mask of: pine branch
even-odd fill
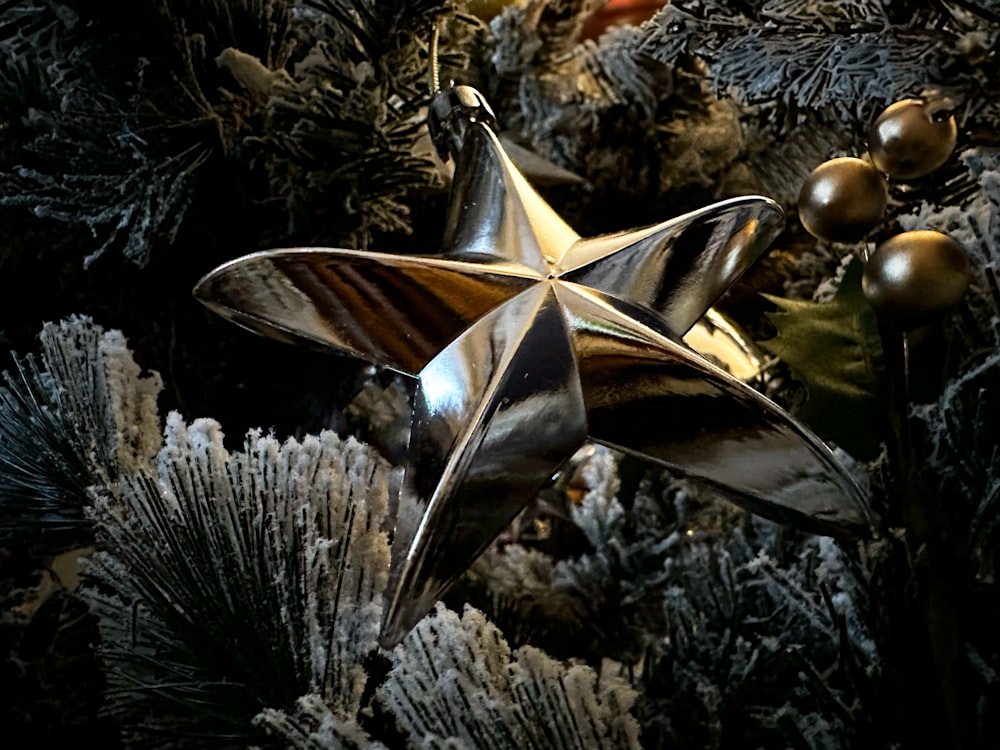
[[[645,478],[625,507],[615,499],[618,476],[607,452],[600,449],[567,471],[575,483],[580,477],[589,491],[571,513],[594,549],[578,557],[558,561],[516,545],[488,554],[474,572],[491,593],[490,610],[519,641],[542,645],[551,653],[634,663],[643,652],[638,710],[648,746],[706,747],[753,741],[762,746],[840,747],[871,730],[853,707],[863,693],[869,712],[882,712],[875,673],[851,668],[851,664],[873,665],[878,659],[865,608],[864,577],[855,564],[832,540],[783,533],[777,525],[755,519],[750,523],[740,511],[694,498],[673,480]]]
[[[87,264],[112,246],[140,265],[147,261],[152,247],[175,240],[192,201],[196,173],[218,147],[220,116],[201,92],[194,69],[199,40],[179,32],[174,38],[180,47],[179,74],[166,75],[171,82],[167,107],[158,108],[155,95],[137,109],[130,98],[136,85],[148,96],[157,71],[143,67],[138,56],[103,22],[90,22],[64,3],[41,0],[28,9],[5,7],[0,14],[0,47],[21,63],[6,81],[15,101],[35,101],[34,109],[21,113],[0,179],[0,203],[28,208],[39,216],[86,226],[99,241],[85,259]],[[160,19],[147,8],[148,16],[129,33],[158,37]],[[110,57],[125,58],[109,71],[103,64]],[[32,23],[24,22],[30,10]]]
[[[385,750],[386,746],[380,742],[373,742],[370,737],[353,723],[346,722],[335,714],[318,695],[310,695],[299,699],[293,713],[267,708],[255,720],[270,733],[280,738],[285,747],[295,750]]]
[[[997,400],[1000,389],[1000,353],[995,349],[980,356],[948,385],[936,403],[916,407],[914,412],[922,427],[929,450],[929,466],[939,479],[943,497],[948,497],[951,513],[967,531],[967,545],[977,568],[976,575],[981,581],[990,581],[995,574],[1000,548],[1000,455],[996,421],[990,417],[998,407]],[[958,508],[951,504],[956,501],[962,501]]]
[[[72,318],[57,325],[47,323],[39,337],[42,345],[41,362],[29,355],[25,360],[15,359],[16,373],[5,373],[6,388],[0,388],[0,516],[0,537],[5,543],[18,538],[51,550],[86,546],[91,540],[91,526],[83,513],[89,504],[88,487],[111,485],[121,474],[142,469],[151,458],[160,442],[155,400],[162,384],[157,374],[143,379],[119,331],[105,332],[86,318]]]
[[[889,103],[906,95],[918,93],[928,86],[952,81],[946,71],[948,59],[940,50],[940,35],[934,32],[897,30],[878,33],[821,34],[755,27],[745,35],[728,41],[712,52],[711,71],[716,92],[733,94],[743,105],[778,103],[791,110],[809,112],[831,108],[844,110],[842,115],[868,121]]]
[[[569,203],[581,219],[575,225],[582,231],[598,233],[620,227],[594,220],[606,215],[617,215],[620,222],[648,223],[661,215],[667,197],[677,213],[716,193],[728,193],[730,186],[719,187],[744,146],[733,107],[711,103],[703,67],[690,57],[658,58],[655,54],[666,35],[650,43],[651,22],[640,29],[623,28],[610,31],[597,42],[578,43],[577,30],[596,5],[588,2],[537,2],[508,6],[492,23],[488,66],[494,71],[489,89],[502,124],[515,138],[554,163],[585,178],[588,187],[575,191]],[[593,202],[600,195],[601,211]]]
[[[901,215],[897,220],[904,230],[933,229],[947,234],[961,244],[970,257],[973,275],[973,282],[964,302],[968,310],[962,321],[970,324],[958,329],[953,327],[953,337],[965,339],[965,354],[970,354],[984,347],[995,346],[994,332],[996,321],[1000,316],[1000,149],[981,148],[967,151],[961,157],[974,183],[974,188],[965,199],[940,205],[936,202],[925,201],[910,214]]]
[[[328,243],[335,241],[352,246],[367,246],[374,232],[407,232],[410,228],[408,202],[416,191],[440,191],[443,186],[432,161],[429,143],[423,143],[422,111],[427,102],[427,46],[431,29],[452,11],[447,0],[422,0],[418,2],[373,2],[369,0],[307,0],[298,5],[295,18],[304,43],[290,80],[276,87],[269,105],[269,119],[263,143],[271,188],[270,201],[285,210],[287,221],[281,242]]]
[[[843,552],[830,539],[784,537],[771,523],[757,520],[727,536],[700,540],[698,533],[678,546],[671,558],[671,585],[663,601],[668,623],[668,636],[650,647],[643,668],[639,715],[649,741],[681,747],[722,747],[734,742],[766,747],[849,747],[859,731],[858,717],[844,707],[853,705],[859,690],[868,688],[872,675],[863,675],[860,687],[844,666],[855,660],[871,665],[878,659],[859,608],[862,591]]]
[[[111,713],[122,722],[126,742],[139,746],[226,747],[262,739],[263,731],[253,719],[263,709],[291,709],[302,695],[318,694],[343,724],[362,734],[359,713],[368,690],[367,660],[374,654],[389,556],[384,524],[388,497],[387,468],[364,446],[329,433],[283,444],[250,432],[243,452],[228,454],[218,425],[205,419],[187,427],[175,413],[168,420],[167,442],[159,457],[158,480],[142,474],[124,480],[119,498],[99,498],[95,512],[101,549],[88,573],[92,584],[84,593],[99,618],[109,669]]]
[[[461,617],[439,605],[436,612],[422,621],[395,652],[395,663],[380,697],[416,746],[438,748],[506,748],[543,747],[588,748],[638,748],[638,726],[629,712],[636,695],[622,682],[614,677],[600,680],[589,667],[557,663],[539,650],[527,646],[512,652],[500,632],[479,612],[468,607]]]

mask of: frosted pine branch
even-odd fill
[[[1000,434],[995,416],[1000,405],[1000,351],[995,349],[974,359],[967,370],[948,383],[936,403],[914,407],[914,414],[922,424],[930,450],[929,465],[938,478],[944,496],[964,509],[955,515],[968,520],[968,546],[980,577],[989,579],[996,575],[995,549],[1000,537],[1000,448]]]
[[[489,748],[495,750],[531,747],[560,748],[638,748],[638,726],[630,712],[636,693],[613,676],[601,682],[589,667],[563,664],[528,646],[512,652],[500,632],[479,612],[468,607],[461,617],[439,605],[436,613],[422,621],[395,652],[396,664],[381,692],[381,698],[416,746],[428,748]]]
[[[733,94],[742,104],[778,102],[807,111],[838,107],[846,118],[863,111],[862,120],[869,119],[883,107],[906,94],[917,94],[925,87],[945,80],[945,59],[939,50],[940,43],[937,35],[901,32],[850,34],[792,34],[758,26],[751,33],[730,40],[713,53],[712,76],[717,91]]]
[[[156,373],[143,377],[119,331],[105,331],[85,317],[74,317],[57,324],[46,324],[39,337],[42,346],[41,357],[15,358],[15,372],[4,374],[6,386],[0,389],[0,538],[21,537],[64,548],[83,546],[91,540],[90,522],[83,515],[89,503],[87,487],[111,485],[120,476],[149,466],[160,442],[156,400],[162,384]]]
[[[913,213],[900,216],[899,223],[904,230],[932,229],[947,234],[957,241],[969,255],[973,274],[973,284],[963,303],[967,304],[982,333],[989,337],[1000,318],[1000,150],[983,148],[970,150],[960,155],[976,183],[976,189],[970,198],[962,204],[936,205],[925,201]]]
[[[312,694],[299,699],[294,711],[286,713],[280,710],[266,709],[255,720],[270,733],[280,738],[291,750],[385,750],[385,745],[374,741],[352,721],[345,721],[333,712],[330,708],[318,695]]]
[[[341,723],[363,733],[357,723],[369,677],[366,661],[374,654],[389,554],[384,525],[387,510],[388,468],[368,448],[352,440],[343,441],[331,433],[284,443],[250,432],[242,452],[228,453],[218,424],[205,419],[188,426],[171,414],[156,477],[141,474],[123,481],[120,501],[98,500],[95,514],[102,551],[95,557],[87,596],[99,618],[110,675],[112,711],[124,723],[126,738],[146,746],[156,734],[165,745],[194,732],[204,744],[225,745],[231,738],[260,736],[252,719],[265,708],[290,709],[301,695],[318,694]]]
[[[788,746],[816,747],[851,746],[857,727],[847,706],[853,705],[857,695],[848,666],[858,660],[873,666],[864,680],[877,681],[879,657],[858,606],[867,592],[848,568],[843,551],[831,540],[814,537],[784,539],[776,525],[755,518],[753,523],[708,542],[694,538],[677,546],[670,559],[670,585],[663,600],[669,636],[651,645],[644,664],[639,715],[651,742],[680,737],[679,747],[720,747],[748,737],[778,734]],[[780,567],[772,557],[782,555]],[[752,704],[753,712],[742,710]]]
[[[367,246],[374,232],[408,232],[411,191],[440,191],[443,187],[422,128],[423,109],[427,99],[427,48],[431,28],[450,16],[451,6],[443,0],[376,2],[369,0],[302,0],[293,4],[293,20],[300,47],[299,58],[289,77],[272,88],[265,131],[261,142],[271,190],[270,201],[281,201],[287,222],[280,241],[329,242],[332,236],[351,246]]]

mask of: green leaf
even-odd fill
[[[879,386],[882,368],[882,349],[875,316],[861,289],[862,261],[855,259],[848,265],[836,295],[828,303],[816,303],[763,295],[780,309],[767,315],[779,331],[776,337],[760,344],[763,348],[785,362],[806,386],[809,398],[794,414],[825,440],[833,442],[859,459],[875,458],[880,449],[884,408],[879,399]]]

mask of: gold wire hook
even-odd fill
[[[439,27],[435,26],[430,40],[429,59],[430,94],[433,96],[441,92],[440,83],[440,75],[438,53],[439,31]]]

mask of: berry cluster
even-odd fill
[[[806,230],[818,238],[834,242],[858,242],[883,221],[888,203],[888,180],[907,182],[925,177],[943,165],[953,153],[957,140],[957,128],[953,114],[954,104],[945,97],[905,99],[886,108],[870,128],[867,159],[845,157],[829,160],[813,170],[801,189],[798,202],[799,217]],[[903,232],[882,243],[866,260],[863,281],[864,293],[873,306],[906,328],[924,324],[959,303],[970,282],[969,261],[962,247],[950,237],[932,230]]]

